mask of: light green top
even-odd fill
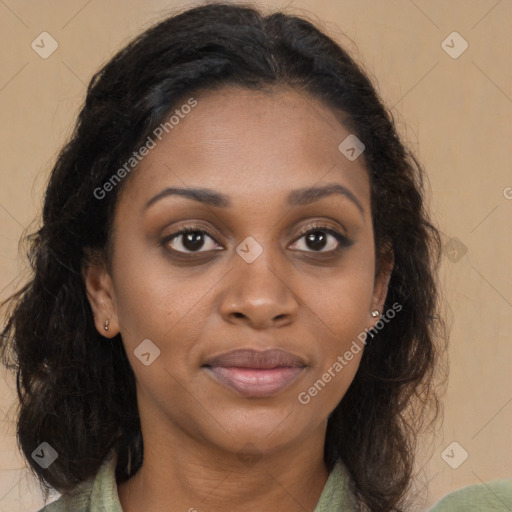
[[[512,479],[502,479],[468,486],[452,492],[435,504],[428,512],[433,512],[505,512],[512,511]]]
[[[115,469],[117,461],[117,455],[112,451],[106,458],[95,477],[77,486],[71,494],[61,497],[52,503],[42,508],[37,512],[122,512],[117,490],[117,485],[115,477]],[[503,512],[512,511],[512,479],[508,480],[500,480],[469,486],[450,493],[438,502],[429,512]],[[344,464],[338,463],[331,472],[316,506],[313,512],[355,512],[357,508],[349,490],[350,478]]]

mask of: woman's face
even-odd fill
[[[262,93],[226,87],[220,91],[193,96],[198,103],[152,148],[129,177],[118,199],[114,220],[112,275],[97,269],[85,277],[98,331],[109,337],[120,333],[137,382],[138,402],[144,436],[157,431],[162,435],[181,433],[220,449],[237,452],[250,442],[262,453],[324,435],[327,417],[344,395],[357,370],[362,353],[353,350],[350,361],[344,356],[360,333],[376,323],[370,311],[383,308],[387,286],[386,272],[376,279],[369,182],[362,155],[351,162],[337,147],[351,133],[340,124],[331,111],[313,98],[289,89]],[[171,194],[172,189],[208,191],[195,194]],[[191,227],[194,233],[175,235],[182,228]],[[110,321],[108,333],[102,329],[106,318]]]

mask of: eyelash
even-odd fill
[[[320,255],[325,254],[331,255],[337,253],[353,244],[353,241],[334,229],[330,227],[320,224],[312,224],[305,228],[299,233],[298,237],[294,239],[293,244],[300,240],[304,236],[316,231],[327,233],[334,237],[338,243],[338,245],[335,249],[327,251],[298,251],[301,252],[311,253]],[[161,241],[161,245],[165,247],[169,242],[178,237],[190,233],[201,233],[205,234],[217,243],[214,236],[208,230],[201,226],[197,225],[186,225],[179,230],[167,236]],[[189,257],[198,254],[204,253],[210,251],[193,251],[189,252],[177,251],[173,249],[168,249],[174,254],[185,257]]]

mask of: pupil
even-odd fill
[[[326,239],[325,235],[320,231],[315,231],[310,233],[307,237],[307,243],[312,245],[308,245],[310,248],[315,249],[322,249],[325,247]],[[319,243],[318,239],[319,237],[320,241]]]
[[[201,248],[204,242],[202,238],[202,234],[198,232],[191,232],[185,234],[185,238],[183,244],[186,249],[192,251]]]

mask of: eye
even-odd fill
[[[162,240],[162,245],[170,246],[172,251],[185,254],[189,253],[206,252],[210,250],[219,250],[220,246],[216,243],[211,234],[197,226],[185,226],[185,227],[174,233],[168,236]],[[207,239],[211,241],[208,248]],[[202,251],[199,249],[204,249],[206,245],[206,249]]]
[[[329,227],[320,225],[314,225],[307,228],[302,232],[300,237],[294,242],[295,247],[291,247],[294,249],[309,252],[320,252],[325,253],[338,251],[345,247],[351,246],[353,242],[337,231]],[[302,247],[299,242],[303,240]]]

